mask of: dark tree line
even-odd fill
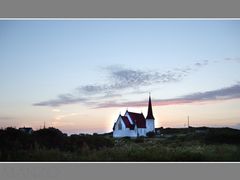
[[[34,131],[30,134],[26,133],[14,128],[8,128],[4,129],[0,129],[0,160],[15,159],[10,157],[25,155],[23,156],[28,156],[28,152],[35,151],[39,149],[51,150],[52,149],[57,150],[63,152],[78,152],[80,153],[83,149],[87,149],[91,150],[95,149],[97,150],[106,147],[113,147],[114,143],[112,139],[97,134],[91,135],[82,134],[78,135],[74,135],[68,136],[59,130],[55,128],[50,128],[42,129]]]

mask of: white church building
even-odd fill
[[[153,114],[151,101],[151,97],[149,95],[148,110],[147,116],[146,119],[142,113],[129,112],[127,109],[123,117],[121,114],[120,114],[114,124],[113,129],[113,137],[132,137],[147,136],[145,135],[149,132],[155,132],[155,120]]]

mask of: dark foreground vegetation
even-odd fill
[[[97,134],[89,135],[83,134],[67,136],[57,129],[53,128],[42,129],[35,131],[29,134],[13,128],[0,129],[0,161],[240,161],[240,131],[238,130],[227,128],[209,128],[205,127],[199,128],[194,128],[193,127],[180,129],[172,128],[160,129],[161,134],[156,135],[151,133],[146,139],[142,137],[134,139],[126,138],[114,139],[111,134]]]

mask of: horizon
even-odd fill
[[[225,127],[240,129],[240,74],[239,70],[240,62],[240,20],[234,20],[0,20],[0,87],[0,126],[4,128],[8,126],[17,127],[29,126],[37,129],[44,124],[54,127],[67,134],[80,133],[103,133],[110,132],[120,112],[124,113],[126,109],[133,112],[143,112],[145,118],[147,111],[148,93],[151,92],[153,111],[156,127],[184,128],[187,124],[187,117],[190,116],[190,126]]]

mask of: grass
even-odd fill
[[[100,151],[96,151],[86,158],[91,161],[240,161],[240,156],[238,155],[240,151],[240,146],[234,145],[225,144],[217,145],[203,145],[205,144],[197,145],[185,145],[177,146],[176,144],[172,144],[167,146],[163,144],[141,145],[132,143],[134,144],[126,146],[117,147],[101,149]]]
[[[2,144],[0,151],[0,160],[3,161],[135,161],[139,162],[148,161],[167,162],[169,161],[174,162],[178,161],[182,162],[187,161],[193,161],[197,162],[202,161],[214,162],[225,161],[240,161],[240,152],[239,131],[232,131],[228,129],[220,131],[212,129],[206,134],[198,134],[191,132],[184,133],[178,130],[170,135],[172,136],[164,136],[153,138],[139,138],[135,139],[125,138],[115,139],[109,136],[95,135],[90,136],[80,135],[76,135],[69,137],[61,135],[52,136],[36,136],[37,138],[26,137],[19,139],[15,138],[17,136],[9,136],[14,138],[9,138],[5,133],[1,142]],[[55,144],[51,145],[52,140],[54,140]],[[47,142],[47,138],[54,138],[55,139],[50,139]],[[5,140],[7,136],[9,140]],[[32,143],[30,147],[29,143]],[[20,148],[16,148],[17,145]],[[26,139],[28,140],[26,144]]]
[[[58,149],[48,149],[42,148],[29,151],[24,151],[24,150],[12,152],[9,156],[5,156],[5,161],[164,161],[229,161],[240,161],[240,154],[239,156],[240,149],[239,145],[220,144],[210,145],[197,143],[190,145],[188,143],[184,144],[173,143],[166,145],[160,142],[149,143],[148,141],[141,143],[130,140],[126,144],[122,145],[117,145],[111,148],[107,147],[102,148],[98,150],[94,149],[90,149],[86,147],[82,149],[79,152],[61,151]],[[0,157],[1,159],[4,157]]]

